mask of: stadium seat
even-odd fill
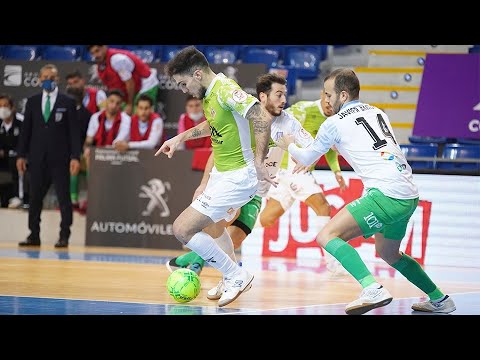
[[[275,68],[278,64],[279,60],[279,52],[275,50],[262,48],[248,47],[250,48],[245,49],[242,56],[242,63],[263,63],[267,65],[267,67],[271,67]]]
[[[426,144],[430,143],[439,144],[443,144],[449,142],[447,137],[432,137],[416,136],[412,136],[409,136],[409,139],[410,143],[421,143]]]
[[[130,51],[141,59],[146,63],[148,64],[153,62],[155,57],[153,52],[149,50],[145,50],[139,49]]]
[[[209,46],[205,49],[204,53],[209,63],[216,64],[230,64],[234,63],[237,59],[236,51],[235,47],[229,48],[230,47],[218,48],[214,46]]]
[[[285,60],[285,65],[289,65],[295,67],[297,70],[297,75],[299,79],[305,80],[309,80],[317,78],[319,74],[319,70],[320,58],[318,54],[309,51],[297,50],[293,49],[287,52]]]
[[[38,55],[36,47],[32,46],[9,45],[5,47],[4,52],[4,58],[14,60],[21,60],[28,61],[35,60]]]
[[[77,59],[77,51],[74,47],[58,46],[51,45],[53,46],[48,46],[44,49],[43,53],[42,58],[46,60],[69,61],[73,61]]]
[[[138,49],[143,50],[147,50],[151,51],[154,57],[154,60],[152,61],[160,61],[162,53],[163,47],[162,45],[140,45],[139,44]]]
[[[435,160],[437,155],[438,145],[436,144],[401,144],[400,147],[412,169],[435,169]],[[431,161],[427,160],[411,160],[408,158],[413,158],[415,157],[428,157],[433,159]]]
[[[297,68],[290,66],[278,65],[269,69],[269,73],[274,72],[281,75],[285,77],[287,81],[287,97],[296,94]]]
[[[453,144],[447,144],[444,148],[442,155],[442,159],[458,160],[461,159],[475,159],[477,162],[437,162],[437,168],[440,169],[467,170],[480,170],[480,146],[471,145]]]
[[[163,49],[163,52],[161,58],[162,62],[167,62],[174,57],[176,53],[187,46],[188,45],[165,45]]]
[[[476,145],[480,146],[480,140],[478,139],[472,139],[462,138],[458,138],[457,141],[457,143],[461,144],[472,145]]]

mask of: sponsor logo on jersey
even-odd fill
[[[395,158],[396,157],[392,154],[388,152],[382,152],[384,151],[380,152],[381,157],[385,160],[394,160]]]
[[[244,91],[240,89],[238,89],[233,91],[232,96],[233,100],[238,103],[242,103],[246,101],[247,99],[247,93]]]

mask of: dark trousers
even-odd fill
[[[39,238],[40,228],[40,215],[42,210],[44,198],[52,182],[55,188],[60,207],[61,216],[60,233],[60,238],[68,239],[70,235],[70,227],[72,223],[72,205],[70,197],[70,179],[69,164],[49,164],[45,161],[37,164],[32,164],[29,166],[30,174],[30,189],[29,224],[29,228],[31,232],[31,237]]]

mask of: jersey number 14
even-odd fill
[[[385,139],[381,139],[366,120],[364,117],[360,117],[355,120],[356,125],[362,125],[367,132],[374,141],[373,147],[374,151],[387,145],[387,141]],[[380,128],[384,135],[392,140],[396,145],[397,143],[393,135],[390,131],[386,123],[381,114],[377,114],[377,118],[378,124]]]

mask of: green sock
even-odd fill
[[[178,257],[177,258],[175,262],[179,265],[182,266],[187,266],[191,263],[193,263],[192,260],[199,256],[195,252],[191,251],[187,253]]]
[[[361,285],[363,289],[376,282],[376,280],[367,268],[365,264],[360,257],[357,251],[350,245],[338,237],[329,241],[324,249],[327,251],[339,261],[342,265]]]
[[[77,203],[78,201],[78,182],[79,178],[78,175],[71,175],[70,178],[70,191],[71,199],[72,203]]]
[[[401,273],[404,276],[412,283],[428,295],[431,301],[440,300],[444,295],[432,281],[422,268],[419,263],[407,254],[403,253],[401,259],[391,266]]]
[[[197,263],[202,267],[204,266],[205,260],[199,256],[197,255],[198,256],[194,258],[191,262],[192,264]]]

